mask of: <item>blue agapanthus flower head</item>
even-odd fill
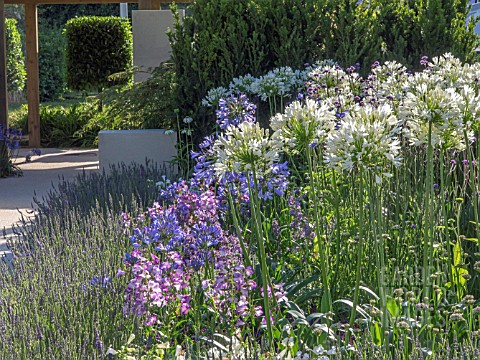
[[[255,122],[256,118],[255,119],[256,106],[247,98],[245,94],[240,94],[236,96],[232,94],[228,97],[220,100],[219,103],[219,108],[216,112],[217,120],[220,129],[225,130],[228,126],[233,125],[237,125],[243,122]]]

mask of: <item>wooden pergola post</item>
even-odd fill
[[[8,128],[8,101],[7,90],[6,67],[6,46],[5,27],[4,0],[0,0],[0,123],[4,128]],[[0,141],[0,177],[5,172],[9,164],[9,154],[5,142]]]
[[[6,47],[5,24],[4,0],[0,0],[0,122],[5,128],[8,127],[8,97],[7,88],[6,65]]]
[[[26,40],[26,55],[27,89],[28,117],[29,147],[40,147],[40,130],[39,107],[39,78],[38,55],[38,33],[37,10],[37,5],[32,3],[25,3],[25,18]]]

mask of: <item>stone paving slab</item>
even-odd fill
[[[22,214],[27,217],[34,209],[33,198],[41,199],[45,195],[62,179],[74,179],[81,171],[92,172],[98,171],[98,149],[41,149],[43,155],[31,157],[31,162],[25,162],[25,155],[30,152],[30,149],[20,149],[16,162],[23,172],[23,176],[17,177],[0,178],[0,254],[6,250],[3,235],[3,230],[10,234],[12,230],[12,225],[18,222]]]

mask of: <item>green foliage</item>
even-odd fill
[[[79,102],[60,104],[41,105],[40,110],[40,121],[41,143],[41,147],[91,147],[95,146],[96,137],[100,129],[96,129],[96,134],[90,134],[82,129],[94,118],[101,116],[98,110],[98,102],[93,99],[89,99],[83,102]],[[13,126],[20,128],[26,133],[27,131],[28,115],[27,106],[23,104],[20,109],[12,113],[10,119]]]
[[[74,90],[102,89],[106,87],[131,81],[131,76],[127,78],[118,78],[114,81],[108,78],[113,74],[122,72],[132,67],[133,61],[133,51],[131,26],[128,19],[124,19],[117,17],[80,17],[69,20],[64,28],[67,41],[66,57],[67,61],[67,82],[69,87]]]
[[[324,9],[327,13],[331,20],[323,35],[325,51],[325,58],[335,60],[342,66],[349,66],[359,63],[368,71],[370,65],[379,58],[381,40],[379,31],[382,27],[381,19],[379,19],[379,9],[368,2],[363,2],[358,5],[356,0],[341,1],[343,2],[326,1]]]
[[[431,57],[450,52],[462,60],[474,60],[479,38],[474,34],[474,21],[465,26],[469,9],[467,0],[400,1],[378,0],[364,1],[358,4],[356,0],[339,1],[327,0],[241,0],[233,2],[228,0],[198,0],[189,6],[186,17],[182,20],[173,6],[176,19],[174,30],[169,35],[172,46],[172,61],[175,67],[177,85],[174,99],[176,108],[181,109],[180,118],[193,115],[199,137],[212,129],[213,113],[199,105],[208,90],[220,86],[225,86],[235,77],[249,73],[256,77],[275,67],[284,66],[299,68],[306,62],[312,63],[317,60],[332,59],[345,68],[360,63],[362,74],[368,73],[371,64],[375,61],[395,60],[414,70],[419,68],[420,57],[426,55]]]
[[[153,70],[150,77],[145,81],[129,85],[122,88],[113,88],[105,90],[99,97],[104,104],[104,108],[103,112],[106,118],[119,120],[114,122],[113,129],[171,129],[175,127],[174,121],[176,118],[173,97],[176,89],[175,76],[172,63],[164,63]]]
[[[41,101],[49,101],[57,99],[63,94],[66,86],[66,74],[65,51],[65,40],[60,30],[44,28],[39,31],[39,92]]]
[[[311,0],[266,0],[260,1],[242,0],[233,2],[228,0],[215,1],[198,0],[189,7],[188,15],[181,21],[175,6],[173,8],[176,18],[174,30],[169,35],[172,46],[172,61],[175,66],[177,84],[175,100],[177,108],[182,110],[181,116],[193,116],[196,120],[200,135],[209,131],[209,121],[208,112],[199,106],[201,100],[211,88],[227,84],[232,78],[249,73],[255,76],[263,75],[267,70],[276,66],[297,66],[320,57],[321,49],[318,45],[319,29],[326,19],[313,11],[319,2]]]
[[[261,74],[272,67],[289,66],[293,68],[300,68],[307,62],[322,58],[324,54],[321,46],[323,33],[320,30],[331,23],[326,15],[319,12],[317,7],[321,6],[321,2],[315,1],[281,0],[264,1],[262,12],[264,12],[266,22],[264,46],[269,50],[266,53],[267,66],[261,69]]]
[[[119,4],[61,4],[57,5],[38,5],[38,12],[39,24],[47,28],[62,29],[69,20],[76,17],[85,16],[118,16],[119,12]]]
[[[476,57],[475,50],[479,44],[478,36],[474,32],[475,21],[471,21],[466,27],[467,17],[470,9],[468,0],[440,0],[421,2],[412,1],[404,2],[393,2],[386,0],[375,0],[372,5],[379,9],[380,15],[382,46],[381,57],[377,60],[395,60],[404,63],[409,69],[419,69],[419,58],[425,55],[431,57],[438,56],[446,52],[450,52],[463,61],[473,61]]]
[[[42,132],[41,145],[44,147],[75,147],[83,145],[82,140],[75,135],[88,121],[92,117],[97,113],[97,105],[88,101],[84,103],[65,108],[63,106],[55,107],[46,106],[41,108],[40,112],[41,134]]]
[[[7,66],[7,82],[8,90],[14,92],[20,92],[24,89],[26,78],[26,74],[25,65],[20,34],[17,29],[17,21],[14,19],[5,19],[6,48],[7,60],[6,58]]]
[[[42,146],[51,147],[94,147],[98,145],[98,132],[102,130],[123,130],[148,128],[152,129],[171,129],[176,127],[176,113],[173,107],[172,97],[175,86],[173,69],[171,64],[163,64],[162,66],[154,70],[151,77],[145,82],[115,87],[106,90],[96,98],[90,97],[83,101],[75,100],[45,103],[40,106],[41,140]],[[27,105],[22,105],[19,109],[9,111],[9,120],[13,127],[20,128],[26,133],[27,129],[28,116]],[[98,109],[101,102],[103,109]]]

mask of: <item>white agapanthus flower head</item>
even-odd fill
[[[408,82],[409,74],[407,70],[402,64],[392,61],[388,61],[381,65],[373,68],[372,73],[376,79],[376,88],[375,88],[377,99],[385,101],[389,98],[401,100],[403,96],[402,85],[406,82]]]
[[[207,96],[202,100],[202,106],[210,107],[214,107],[215,108],[218,106],[220,99],[228,97],[231,93],[231,92],[224,87],[218,87],[216,88],[211,89],[207,92]]]
[[[339,66],[335,65],[336,66],[321,66],[312,68],[308,74],[307,90],[310,96],[316,98],[324,98],[327,96],[334,96],[340,94],[349,94],[351,91],[351,86],[356,83],[357,75],[359,74],[349,74]]]
[[[454,84],[457,88],[461,88],[466,85],[473,86],[476,90],[477,93],[480,82],[480,63],[476,62],[472,64],[465,63],[462,68],[460,77],[458,78],[456,83]]]
[[[459,59],[455,57],[450,53],[445,53],[444,55],[433,58],[431,62],[429,62],[427,67],[427,71],[438,76],[443,81],[438,85],[445,88],[455,86],[455,83],[457,83],[458,79],[462,77],[463,69],[463,65]]]
[[[257,80],[258,79],[254,77],[250,74],[245,74],[247,75],[237,77],[233,79],[231,83],[229,85],[230,92],[237,94],[237,93],[250,94],[254,93],[254,88],[253,86]]]
[[[213,150],[215,158],[215,170],[216,174],[219,178],[223,178],[227,172],[247,172],[256,171],[257,176],[263,176],[269,173],[273,164],[278,161],[281,151],[281,143],[277,140],[270,138],[268,129],[262,129],[258,123],[243,122],[237,126],[231,125],[226,129],[225,134],[219,137],[215,142],[213,146]]]
[[[400,148],[400,142],[397,136],[399,129],[397,125],[398,121],[393,114],[389,105],[383,105],[377,109],[370,106],[357,107],[344,117],[338,129],[328,134],[325,153],[325,162],[328,167],[346,171],[350,171],[354,169],[366,169],[374,173],[378,183],[382,177],[390,177],[391,175],[388,170],[392,165],[397,166],[401,165]]]
[[[257,79],[251,86],[252,92],[256,94],[260,97],[263,102],[270,98],[277,96],[286,96],[291,94],[292,88],[292,82],[294,78],[294,74],[293,70],[289,67],[281,67],[270,71],[266,74]]]
[[[295,101],[286,108],[283,114],[278,114],[270,119],[270,125],[274,133],[272,138],[279,141],[284,144],[284,148],[286,152],[297,153],[301,153],[309,146],[322,146],[325,142],[327,135],[335,126],[335,111],[328,102],[324,102],[320,103],[312,99],[307,99],[305,102]]]
[[[284,86],[283,91],[280,95],[286,96],[290,96],[292,92],[297,91],[303,88],[305,82],[308,78],[308,74],[304,71],[297,70],[293,70],[287,66],[285,67],[280,67],[272,70],[270,73],[274,75]]]
[[[424,145],[428,143],[429,131],[431,125],[431,142],[434,147],[445,149],[452,149],[463,150],[465,146],[464,131],[466,126],[464,113],[466,109],[465,106],[465,100],[459,92],[454,88],[443,89],[442,87],[438,86],[433,87],[423,82],[414,86],[407,94],[402,104],[399,108],[399,117],[404,123],[404,133],[406,137],[412,145]],[[465,96],[468,96],[468,90],[464,90]]]
[[[458,89],[461,99],[458,103],[459,109],[462,115],[463,124],[465,129],[476,131],[480,129],[480,96],[472,86],[468,85],[465,85]]]

